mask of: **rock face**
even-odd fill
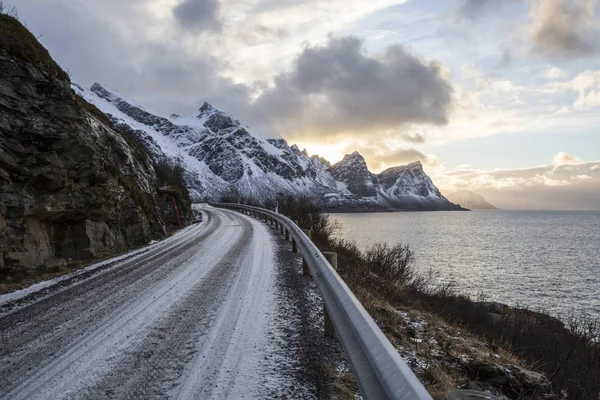
[[[21,269],[96,258],[145,243],[151,239],[165,235],[165,223],[158,205],[157,180],[151,159],[146,152],[131,145],[124,136],[114,130],[106,116],[74,93],[67,75],[52,60],[49,54],[25,28],[13,18],[0,14],[0,269],[12,273]],[[192,218],[185,209],[184,218]]]
[[[429,176],[424,171],[421,162],[415,162],[405,166],[393,167],[382,172],[378,177],[381,187],[381,196],[389,204],[394,207],[401,208],[434,209],[460,209],[460,207],[453,205],[450,207],[451,202],[444,197],[433,183]]]
[[[333,165],[331,169],[333,177],[339,182],[345,184],[347,189],[354,195],[361,197],[372,197],[377,195],[377,189],[379,185],[377,177],[369,171],[366,163],[364,159],[357,151],[353,153],[345,156],[343,160]]]
[[[484,198],[484,197],[476,193],[465,190],[454,192],[446,196],[449,200],[466,208],[477,210],[493,210],[498,208],[491,204]]]
[[[197,200],[218,200],[224,196],[232,200],[246,200],[259,203],[263,203],[281,194],[309,197],[329,210],[454,210],[460,208],[443,197],[425,173],[420,163],[390,169],[379,175],[370,172],[363,157],[356,152],[334,165],[317,156],[312,156],[281,139],[265,139],[229,114],[205,103],[199,108],[197,113],[188,117],[173,115],[167,117],[155,115],[133,101],[97,83],[87,89],[74,84],[74,90],[105,113],[118,128],[139,138],[155,158],[178,159],[185,166],[187,183],[193,198]]]

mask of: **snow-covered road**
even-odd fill
[[[0,398],[20,399],[135,398],[182,398],[186,399],[261,398],[268,366],[273,344],[269,342],[277,314],[276,271],[276,243],[265,224],[241,214],[207,207],[202,209],[204,222],[188,228],[175,236],[87,278],[0,315]]]

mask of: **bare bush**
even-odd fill
[[[414,254],[407,245],[394,246],[380,245],[373,247],[365,255],[355,243],[327,235],[328,227],[318,229],[324,236],[314,235],[312,240],[324,251],[338,252],[338,272],[369,312],[373,311],[372,306],[381,302],[424,310],[437,315],[449,323],[458,326],[486,340],[494,347],[501,347],[510,353],[517,354],[526,363],[549,378],[556,393],[566,393],[569,399],[583,400],[587,399],[598,400],[600,387],[600,322],[588,317],[573,319],[565,325],[557,319],[542,313],[507,307],[505,315],[490,314],[489,303],[477,302],[457,292],[453,281],[434,286],[436,279],[435,273],[423,274],[414,271]],[[294,218],[307,224],[317,220],[326,225],[332,221],[319,219],[318,208],[297,200],[290,209]],[[485,296],[480,293],[477,298],[484,300]]]
[[[376,244],[367,250],[364,257],[370,271],[391,281],[394,285],[405,286],[410,285],[416,276],[414,261],[414,254],[408,245],[399,244],[391,247],[386,243],[382,244]]]
[[[231,203],[236,203],[241,202],[241,198],[239,190],[235,187],[230,187],[229,190],[222,194],[219,200],[220,202]],[[248,203],[244,203],[247,204],[253,205],[254,204]]]
[[[10,5],[4,4],[4,2],[0,1],[0,14],[2,14],[7,15],[16,19],[19,19],[19,13],[17,7]]]
[[[174,160],[163,159],[158,161],[154,163],[154,169],[159,180],[159,184],[177,186],[182,187],[186,187],[185,183],[184,174],[185,170],[182,165],[180,161]]]

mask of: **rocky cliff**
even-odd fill
[[[74,84],[74,89],[83,97],[103,111],[119,129],[130,133],[138,138],[155,158],[179,160],[185,169],[185,176],[192,195],[197,200],[218,200],[223,197],[230,199],[263,203],[279,195],[306,196],[327,209],[341,211],[400,210],[455,210],[461,208],[447,200],[438,190],[424,171],[420,163],[394,168],[377,175],[370,172],[363,157],[355,151],[333,166],[325,160],[317,156],[310,156],[295,145],[290,146],[284,139],[265,139],[230,114],[204,103],[193,116],[183,117],[177,115],[159,116],[115,91],[97,83],[88,89]]]
[[[13,275],[24,268],[49,267],[63,263],[97,258],[145,243],[166,233],[164,213],[168,196],[157,192],[159,184],[151,159],[144,150],[115,130],[106,116],[72,91],[69,77],[52,59],[48,53],[15,18],[0,14],[0,272]],[[182,213],[185,220],[189,220],[191,211],[184,207]]]

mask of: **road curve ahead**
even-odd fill
[[[0,399],[35,399],[176,398],[189,399],[260,398],[261,382],[265,383],[263,361],[270,345],[266,338],[274,316],[274,246],[266,225],[239,213],[207,207],[202,209],[203,221],[152,247],[148,250],[97,273],[88,278],[0,316]]]

